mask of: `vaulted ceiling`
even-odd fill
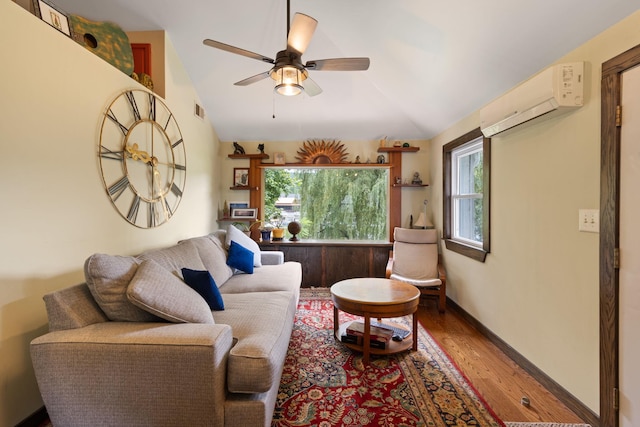
[[[116,22],[126,31],[165,30],[190,76],[210,120],[222,141],[277,141],[334,138],[344,140],[375,140],[387,135],[391,139],[428,139],[542,69],[639,8],[639,0],[481,0],[442,1],[438,0],[291,0],[291,13],[302,12],[318,20],[317,28],[302,60],[368,56],[372,62],[368,71],[310,71],[310,76],[324,91],[318,96],[285,97],[274,94],[272,79],[266,79],[247,87],[233,86],[235,82],[268,70],[270,64],[205,46],[202,39],[209,38],[273,58],[286,46],[287,0],[189,0],[185,1],[155,0],[55,0],[62,10],[94,20]],[[601,64],[589,64],[591,78],[598,78]]]

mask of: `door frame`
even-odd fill
[[[622,73],[640,64],[640,44],[602,64],[601,97],[601,164],[600,187],[600,243],[599,247],[600,341],[600,426],[617,427],[619,423],[618,411],[619,399],[619,281],[618,263],[620,204],[620,150],[621,130],[620,109],[622,90],[621,82]]]

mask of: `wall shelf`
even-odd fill
[[[392,187],[427,187],[430,185],[428,184],[392,184]]]
[[[232,186],[228,188],[231,190],[256,190],[256,192],[259,188],[260,187],[246,186]]]
[[[263,153],[259,153],[257,154],[229,154],[228,157],[232,159],[268,159],[270,155]]]
[[[220,222],[253,222],[257,221],[257,218],[237,218],[225,217],[221,217],[223,218],[219,218],[215,221]]]
[[[379,147],[376,151],[381,153],[384,152],[417,152],[421,148],[412,146],[410,147]]]

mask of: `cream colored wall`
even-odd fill
[[[578,209],[583,208],[599,209],[600,167],[600,94],[601,63],[640,43],[640,11],[561,58],[557,62],[586,61],[586,104],[578,110],[562,116],[524,125],[492,138],[491,181],[491,252],[483,264],[442,248],[448,275],[448,295],[467,311],[595,412],[599,413],[599,234],[578,232]],[[438,205],[437,226],[442,228],[442,145],[478,126],[479,120],[477,111],[431,141],[431,178],[434,203]]]
[[[168,39],[166,39],[166,102],[177,118],[186,143],[188,172],[184,197],[178,210],[168,223],[155,229],[138,229],[130,225],[114,210],[103,189],[98,167],[97,144],[102,114],[111,99],[124,89],[140,87],[137,83],[12,2],[0,1],[0,53],[4,61],[0,71],[0,197],[2,201],[0,230],[0,426],[13,426],[42,406],[29,355],[29,341],[47,331],[47,319],[42,297],[45,293],[83,281],[83,261],[93,253],[136,254],[146,249],[174,243],[179,239],[207,233],[216,227],[215,212],[219,191],[217,158],[218,142],[211,125],[193,115],[193,105],[197,97]]]
[[[249,201],[249,193],[245,191],[230,190],[234,168],[249,166],[249,160],[228,158],[228,154],[233,154],[233,142],[222,142],[221,146],[222,194],[219,209],[221,211],[225,200],[230,201]],[[428,140],[413,140],[408,142],[413,146],[421,147],[419,151],[414,153],[404,153],[402,159],[402,178],[411,181],[414,172],[418,171],[424,183],[429,183],[429,160],[430,150]],[[297,163],[296,156],[305,141],[288,141],[286,142],[239,142],[248,155],[260,153],[257,148],[259,143],[265,143],[264,151],[271,157],[263,162],[272,164],[275,152],[285,152],[286,163]],[[424,210],[423,200],[430,198],[430,187],[422,188],[405,188],[401,190],[403,197],[401,210],[402,214],[402,225],[408,227],[412,213],[415,221],[420,212]],[[344,146],[348,155],[347,162],[355,162],[356,156],[359,156],[362,163],[370,162],[375,164],[378,154],[379,141],[340,141]],[[387,161],[388,157],[387,153],[382,153]],[[429,212],[431,219],[433,214]],[[429,208],[433,207],[429,203]]]

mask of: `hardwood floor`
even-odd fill
[[[500,419],[506,422],[539,422],[580,423],[584,422],[531,376],[521,368],[472,326],[456,311],[449,309],[443,315],[438,312],[435,300],[429,300],[421,303],[418,313],[419,322],[424,326],[462,371]],[[520,400],[526,396],[530,402],[529,407],[522,405]]]

